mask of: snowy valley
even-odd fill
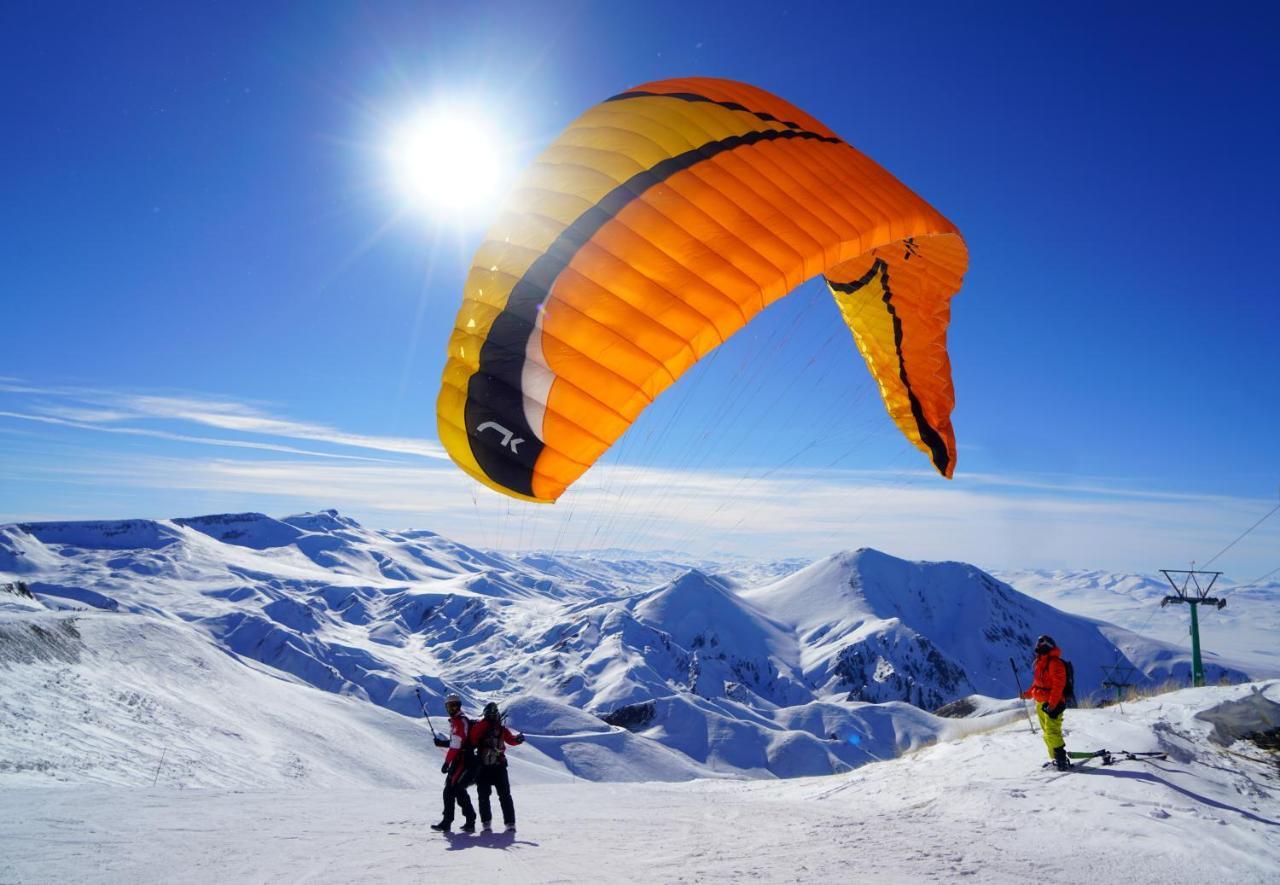
[[[1018,828],[1017,815],[1050,813],[1035,791],[1052,791],[1082,816],[1113,815],[1120,832],[1197,833],[1244,863],[1239,881],[1265,881],[1280,859],[1276,766],[1257,748],[1196,715],[1238,701],[1253,710],[1253,732],[1280,726],[1280,683],[1197,689],[1069,715],[1069,747],[1166,751],[1167,761],[1102,767],[1067,783],[1039,769],[1044,747],[1028,731],[1010,658],[1028,679],[1029,649],[1037,633],[1052,633],[1075,664],[1078,695],[1101,697],[1104,667],[1129,666],[1144,686],[1189,679],[1188,648],[1096,618],[1119,607],[1112,594],[1088,594],[1086,581],[1019,572],[1001,580],[967,563],[908,562],[868,548],[808,562],[681,563],[675,556],[484,551],[426,531],[380,532],[330,511],[277,519],[257,514],[91,523],[29,523],[0,527],[0,684],[0,780],[3,784],[0,881],[170,879],[147,865],[159,852],[190,856],[194,880],[403,880],[435,868],[437,852],[422,857],[426,821],[436,813],[439,759],[416,700],[421,689],[440,728],[439,699],[456,690],[472,711],[495,699],[530,740],[512,754],[512,778],[533,840],[488,836],[501,851],[457,861],[535,881],[576,881],[571,865],[605,840],[618,846],[614,881],[633,881],[647,869],[659,880],[804,880],[858,863],[864,874],[893,882],[975,875],[980,882],[1033,873],[1036,839]],[[1211,684],[1280,676],[1280,659],[1252,640],[1205,662]],[[255,838],[227,833],[241,818],[298,847],[263,858],[246,840],[240,868],[211,867],[215,841]],[[319,863],[310,855],[355,821],[369,836],[357,857]],[[1280,591],[1254,589],[1232,615],[1264,624]],[[121,840],[114,867],[89,868],[93,832]],[[1133,881],[1177,881],[1154,872],[1191,869],[1152,846],[1159,863],[1135,869]],[[746,827],[761,831],[753,843],[783,846],[743,857],[732,836]],[[1099,872],[1122,842],[1095,835]],[[932,712],[967,697],[967,717]],[[73,846],[62,856],[40,851],[42,838]],[[930,847],[908,847],[923,828],[938,832]],[[204,833],[183,848],[169,830]]]

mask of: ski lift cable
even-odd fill
[[[1220,557],[1253,531],[1271,516],[1280,510],[1280,503],[1279,503],[1265,514],[1252,525],[1207,561],[1201,563],[1201,568],[1207,567]]]
[[[1280,566],[1277,567],[1256,578],[1249,581],[1242,585],[1231,588],[1224,596],[1236,593],[1242,590],[1252,589],[1260,585],[1260,583],[1280,571]]]
[[[1267,513],[1209,560],[1200,567],[1207,566],[1225,553],[1280,509],[1280,504],[1278,504]],[[1152,621],[1159,608],[1152,608],[1147,618],[1133,633],[1142,633]],[[1277,568],[1255,579],[1244,586],[1235,588],[1232,592],[1251,586],[1280,570]]]

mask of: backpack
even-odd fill
[[[503,744],[503,726],[500,722],[496,723],[489,721],[487,730],[480,740],[478,747],[480,765],[493,766],[504,764],[505,759],[505,752]]]
[[[1078,707],[1074,689],[1074,668],[1071,662],[1060,658],[1065,668],[1065,682],[1063,692],[1063,701],[1067,707],[1074,708]]]

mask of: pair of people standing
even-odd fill
[[[449,717],[450,737],[435,736],[435,746],[448,749],[441,771],[445,774],[443,819],[431,828],[438,831],[450,831],[455,817],[455,808],[461,809],[464,820],[461,830],[474,833],[476,826],[476,813],[466,788],[473,782],[477,785],[480,823],[484,829],[490,828],[492,819],[491,793],[496,790],[506,829],[515,829],[515,815],[508,774],[505,746],[522,744],[525,739],[523,733],[512,733],[503,723],[497,704],[492,702],[485,706],[482,718],[473,722],[463,715],[461,698],[455,694],[445,698],[445,708]]]

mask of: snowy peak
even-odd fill
[[[175,524],[190,528],[224,543],[256,550],[262,550],[286,546],[295,542],[304,533],[295,527],[259,513],[212,515],[173,519]]]
[[[693,569],[638,600],[633,609],[636,620],[671,638],[688,659],[687,687],[701,697],[734,696],[752,698],[770,703],[787,704],[812,698],[799,682],[794,667],[796,659],[794,639],[788,629],[768,618],[747,601],[731,591],[726,581]]]
[[[166,523],[153,520],[119,520],[115,521],[92,521],[20,523],[8,528],[15,528],[44,544],[55,544],[93,550],[154,550],[169,546],[181,539],[181,533]]]
[[[1041,633],[1052,634],[1066,655],[1083,666],[1076,666],[1077,693],[1085,696],[1101,687],[1103,663],[1131,662],[1151,679],[1168,678],[1185,662],[1185,654],[1166,646],[1159,653],[1090,619],[1067,614],[1023,594],[972,565],[955,562],[910,562],[867,548],[830,556],[775,582],[742,594],[775,620],[790,626],[799,640],[804,679],[828,691],[846,692],[850,699],[873,701],[905,700],[931,709],[969,692],[1008,697],[1018,692],[1018,681],[1008,663],[1012,658],[1027,677],[1034,638]]]
[[[317,512],[297,514],[285,518],[280,521],[304,532],[321,533],[330,533],[346,530],[362,530],[360,524],[353,519],[342,516],[335,508]]]
[[[774,583],[746,593],[751,598],[771,611],[788,614],[786,619],[797,626],[813,623],[829,623],[832,613],[881,619],[897,619],[932,628],[949,628],[964,609],[977,605],[987,609],[991,604],[991,596],[1004,597],[1008,588],[972,565],[952,562],[911,562],[868,548],[831,555]]]
[[[644,596],[634,607],[635,616],[642,621],[666,632],[683,645],[692,648],[720,646],[721,639],[740,645],[759,645],[758,651],[767,652],[769,647],[776,646],[783,633],[783,629],[756,610],[754,606],[732,592],[724,581],[694,569],[688,571],[670,583]]]

